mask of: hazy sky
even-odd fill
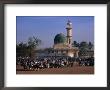
[[[94,40],[94,17],[92,16],[17,16],[16,18],[16,22],[17,28],[16,26],[17,32],[17,43],[21,42],[25,42],[27,41],[29,37],[34,36],[35,36],[42,40],[43,43],[41,47],[52,47],[54,43],[54,38],[56,34],[60,33],[64,33],[66,36],[66,26],[68,19],[72,22],[73,32],[73,36],[72,38],[78,42],[85,41],[89,42],[90,40],[93,44]]]

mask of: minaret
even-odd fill
[[[71,45],[72,43],[72,24],[68,19],[66,30],[67,28],[67,44]]]

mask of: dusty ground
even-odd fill
[[[23,67],[18,67],[17,65],[17,69],[16,74],[94,74],[94,67],[92,66],[78,66],[63,68],[55,68],[43,69],[36,71],[25,71],[21,68]]]

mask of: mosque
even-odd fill
[[[67,56],[74,57],[78,57],[78,52],[79,52],[78,48],[72,46],[73,39],[71,38],[73,37],[72,34],[73,28],[72,27],[72,23],[68,20],[66,28],[67,34],[66,36],[62,33],[57,34],[54,39],[54,43],[53,48],[45,49],[41,50],[37,50],[37,55],[40,56],[38,55],[47,56]]]

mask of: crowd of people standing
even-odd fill
[[[72,57],[64,56],[66,57],[62,56],[45,56],[47,57],[43,56],[40,56],[33,59],[32,59],[29,57],[23,57],[19,56],[21,57],[17,57],[16,61],[16,65],[22,66],[24,70],[36,70],[48,68],[63,68],[67,67],[80,66],[94,66],[94,57],[83,58],[77,57],[78,58],[74,57]]]

